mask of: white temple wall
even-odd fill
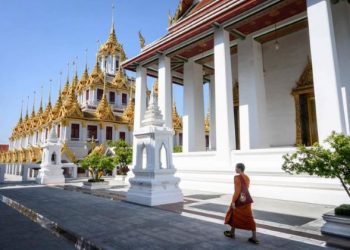
[[[296,87],[296,83],[303,71],[307,63],[307,58],[310,54],[308,31],[309,30],[305,29],[277,39],[281,47],[277,51],[274,45],[275,41],[271,41],[267,43],[263,44],[263,52],[264,72],[266,88],[267,112],[267,126],[269,137],[270,147],[291,146],[295,144],[296,137],[295,116],[295,105],[294,100],[291,94],[292,89]]]

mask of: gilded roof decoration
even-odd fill
[[[92,152],[97,153],[103,155],[104,155],[107,149],[107,148],[104,144],[100,144],[99,146],[94,147],[94,150],[93,148]]]
[[[122,68],[120,66],[113,80],[112,85],[113,86],[118,90],[124,90],[128,91],[129,89],[127,76],[125,74]]]
[[[176,105],[174,102],[172,112],[172,116],[173,126],[176,131],[182,130],[182,119],[178,114],[176,107]]]
[[[309,87],[313,86],[313,79],[312,68],[312,64],[310,58],[308,57],[307,63],[299,79],[296,83],[297,84],[297,88],[305,87]]]
[[[120,57],[120,61],[124,61],[126,58],[124,50],[122,45],[118,42],[115,31],[114,25],[112,25],[112,28],[107,41],[103,44],[101,45],[98,53],[98,57],[110,55],[119,55]]]
[[[104,83],[104,77],[103,73],[100,68],[99,62],[97,61],[91,74],[87,83],[86,87],[89,88],[93,88],[97,86],[98,85],[103,85]]]
[[[180,1],[177,8],[175,13],[174,16],[170,16],[169,14],[168,21],[169,26],[177,22],[186,12],[191,6],[193,4],[193,0],[180,0]]]
[[[72,90],[67,97],[67,98],[63,104],[59,114],[59,117],[62,118],[72,117],[77,118],[82,118],[83,116],[80,106],[76,98],[75,92],[73,88]]]
[[[79,82],[78,82],[76,90],[77,90],[77,93],[81,93],[81,91],[85,89],[87,85],[89,78],[89,76],[87,66],[86,66],[82,76]]]
[[[105,93],[104,92],[102,99],[99,104],[95,112],[96,115],[100,120],[115,121],[115,117],[111,108],[107,100]]]
[[[68,143],[64,143],[61,149],[61,152],[62,156],[66,156],[70,161],[74,163],[75,162],[77,161],[76,155],[74,153],[69,147],[67,144]]]
[[[136,100],[133,99],[129,100],[128,104],[122,115],[122,119],[126,122],[128,123],[128,125],[129,129],[133,128],[134,122],[134,117],[135,101]]]

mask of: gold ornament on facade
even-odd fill
[[[67,99],[66,100],[62,106],[59,114],[59,118],[83,118],[83,113],[77,100],[76,97],[74,89],[72,89],[72,90],[67,97]]]
[[[100,145],[93,148],[92,152],[97,153],[103,155],[104,155],[104,154],[106,151],[107,147],[103,144]]]
[[[101,70],[98,62],[97,61],[92,72],[86,85],[86,88],[94,88],[99,85],[104,85],[104,76],[102,71]]]
[[[157,96],[158,94],[158,79],[156,80],[155,81],[153,85],[153,91]]]
[[[105,57],[103,56],[113,55],[120,56],[120,61],[124,61],[126,58],[124,50],[122,45],[118,42],[115,31],[114,27],[112,24],[112,28],[107,41],[103,44],[100,47],[98,54],[98,58]]]

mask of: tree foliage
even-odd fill
[[[101,180],[101,178],[105,171],[112,171],[114,167],[113,160],[111,157],[109,157],[97,152],[92,152],[84,158],[81,162],[81,164],[82,168],[86,169],[90,172],[92,179],[92,180],[97,181]]]
[[[325,140],[325,144],[321,145],[317,143],[310,147],[299,146],[296,153],[283,155],[284,161],[282,168],[285,171],[292,174],[294,173],[298,174],[305,173],[322,177],[331,178],[338,178],[350,198],[350,136],[339,134],[334,132]]]
[[[117,174],[126,175],[129,170],[128,166],[126,166],[132,162],[132,147],[129,145],[123,140],[118,140],[118,141],[111,143],[110,146],[115,148],[114,149],[115,155],[114,159],[114,163],[117,164]]]

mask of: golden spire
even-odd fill
[[[28,108],[29,96],[27,96],[27,104],[26,113],[25,120],[28,120],[29,117],[28,112]]]
[[[31,118],[34,118],[35,116],[35,105],[36,91],[34,91],[33,105],[32,110]]]
[[[121,67],[119,67],[117,72],[112,82],[112,85],[118,90],[129,90],[128,84],[128,80],[126,76]]]
[[[95,112],[97,117],[102,120],[106,120],[115,121],[115,117],[111,108],[108,102],[106,95],[106,75],[105,73],[104,85],[103,96]]]
[[[122,115],[122,119],[126,122],[128,123],[129,130],[130,129],[132,129],[134,124],[134,115],[135,103],[134,99],[131,99],[130,97],[130,101],[129,101],[127,106]]]
[[[22,116],[23,110],[23,99],[22,97],[21,105],[21,109],[20,118],[18,123],[22,123],[23,119],[22,118],[23,114]]]
[[[179,116],[176,108],[176,104],[174,101],[173,105],[172,114],[173,126],[175,130],[182,130],[182,120],[180,116]]]
[[[38,114],[42,114],[43,110],[42,100],[43,98],[43,86],[41,86],[41,97],[40,104],[38,112]]]

